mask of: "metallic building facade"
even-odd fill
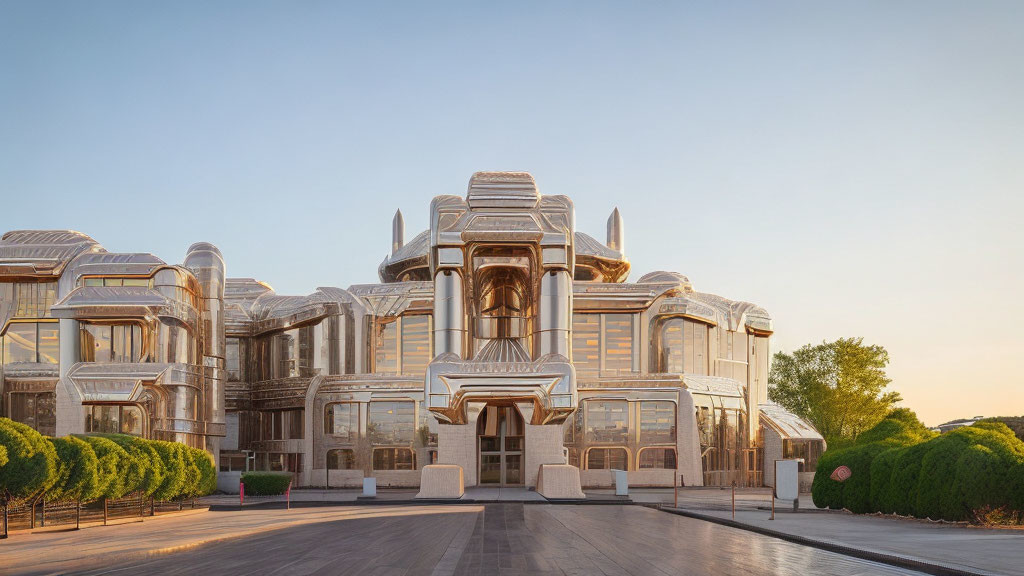
[[[609,218],[605,243],[575,229],[573,202],[566,196],[542,195],[528,172],[474,173],[465,196],[437,196],[430,205],[430,228],[407,240],[401,212],[393,220],[391,251],[379,268],[380,284],[320,288],[306,296],[279,295],[261,280],[226,277],[225,257],[210,243],[192,244],[180,265],[170,265],[149,254],[112,254],[86,235],[70,231],[11,231],[0,239],[1,412],[49,434],[123,432],[202,446],[217,455],[225,488],[246,468],[295,472],[299,486],[357,486],[370,475],[382,486],[417,486],[422,467],[436,463],[462,465],[466,484],[535,485],[540,464],[570,464],[579,468],[582,486],[610,486],[612,469],[627,469],[631,485],[669,486],[681,476],[687,485],[771,483],[770,463],[782,457],[803,457],[808,474],[825,445],[812,427],[766,400],[772,320],[762,307],[697,291],[685,275],[653,271],[630,283],[622,217],[616,209]]]

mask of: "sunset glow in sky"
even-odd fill
[[[305,294],[320,286],[375,282],[377,266],[390,248],[391,214],[402,208],[409,238],[427,227],[429,202],[436,194],[463,194],[470,175],[479,169],[532,171],[543,194],[567,194],[575,200],[578,229],[603,240],[605,220],[616,205],[623,215],[633,281],[649,270],[676,270],[688,276],[698,290],[762,304],[775,318],[774,351],[852,335],[889,349],[894,387],[929,426],[958,417],[1024,414],[1024,163],[1024,2],[900,2],[700,4],[666,3],[385,3],[252,3],[20,2],[0,6],[0,229],[69,228],[88,233],[111,251],[146,251],[179,263],[191,242],[215,242],[226,256],[229,275],[264,279],[280,293]]]

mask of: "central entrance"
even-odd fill
[[[511,406],[488,405],[482,412],[478,421],[479,471],[478,477],[480,485],[491,485],[506,486],[523,484],[524,448],[524,429],[523,420],[516,408]]]

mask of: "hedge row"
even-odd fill
[[[206,495],[216,490],[216,471],[212,457],[204,451],[173,442],[150,440],[119,434],[75,435],[58,438],[45,437],[26,425],[0,417],[0,498],[10,501],[42,497],[48,501],[90,501],[102,498],[116,499],[136,491],[159,500],[168,500]]]
[[[241,483],[244,485],[245,495],[280,495],[285,493],[292,481],[292,476],[290,473],[278,472],[247,472],[241,475]]]
[[[1016,522],[1024,522],[1024,443],[1003,423],[984,421],[939,435],[927,430],[909,410],[896,411],[858,439],[853,445],[839,450],[829,450],[820,458],[812,489],[815,505],[836,509],[844,508],[857,513],[881,512],[955,521],[981,521],[985,515],[993,511]],[[837,482],[829,476],[840,465],[848,466],[853,474],[844,482]]]

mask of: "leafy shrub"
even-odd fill
[[[99,436],[84,436],[83,439],[88,442],[96,454],[99,461],[99,492],[101,496],[110,499],[118,499],[138,489],[144,478],[145,472],[140,462],[123,448],[110,439]]]
[[[151,441],[151,444],[161,460],[165,473],[160,485],[152,495],[156,500],[171,500],[181,495],[185,490],[186,482],[185,447],[178,443],[163,441]]]
[[[280,495],[285,493],[293,479],[291,473],[273,472],[246,472],[241,475],[241,481],[244,486],[245,493],[253,495]]]
[[[209,494],[216,490],[217,486],[217,472],[214,461],[211,455],[203,450],[195,449],[191,449],[193,456],[193,461],[199,471],[199,480],[194,493],[195,496],[204,496]]]
[[[161,500],[207,495],[216,489],[217,472],[213,458],[206,451],[171,442],[150,440],[123,434],[102,434],[45,438],[26,425],[0,417],[0,498],[14,500],[44,496],[51,501],[75,500],[86,501],[102,498],[116,499],[137,491]]]
[[[152,496],[162,485],[166,469],[162,459],[155,449],[153,441],[134,436],[123,434],[97,434],[97,436],[111,440],[131,455],[141,466],[142,475],[141,480],[136,489],[148,496]]]
[[[898,458],[902,452],[900,448],[889,448],[876,456],[871,465],[870,480],[871,506],[873,510],[892,514],[895,510],[896,502],[888,488],[895,470]]]
[[[8,462],[0,468],[0,497],[7,500],[14,500],[36,497],[50,488],[57,480],[57,460],[55,448],[41,435],[30,427],[6,418],[0,418],[0,444],[5,450]]]
[[[55,449],[57,457],[57,479],[54,485],[46,494],[46,499],[50,501],[70,501],[74,500],[85,501],[95,500],[100,494],[98,483],[98,459],[90,444],[82,439],[72,436],[56,438],[50,440]]]
[[[841,450],[826,452],[819,461],[819,470],[812,487],[814,502],[820,506],[849,509],[854,512],[881,512],[957,521],[987,518],[1014,518],[1024,522],[1024,445],[1007,426],[996,421],[984,421],[937,436],[925,429],[910,411],[898,410],[863,435],[853,445]],[[840,464],[851,468],[852,475],[845,483],[836,482],[827,475]]]

